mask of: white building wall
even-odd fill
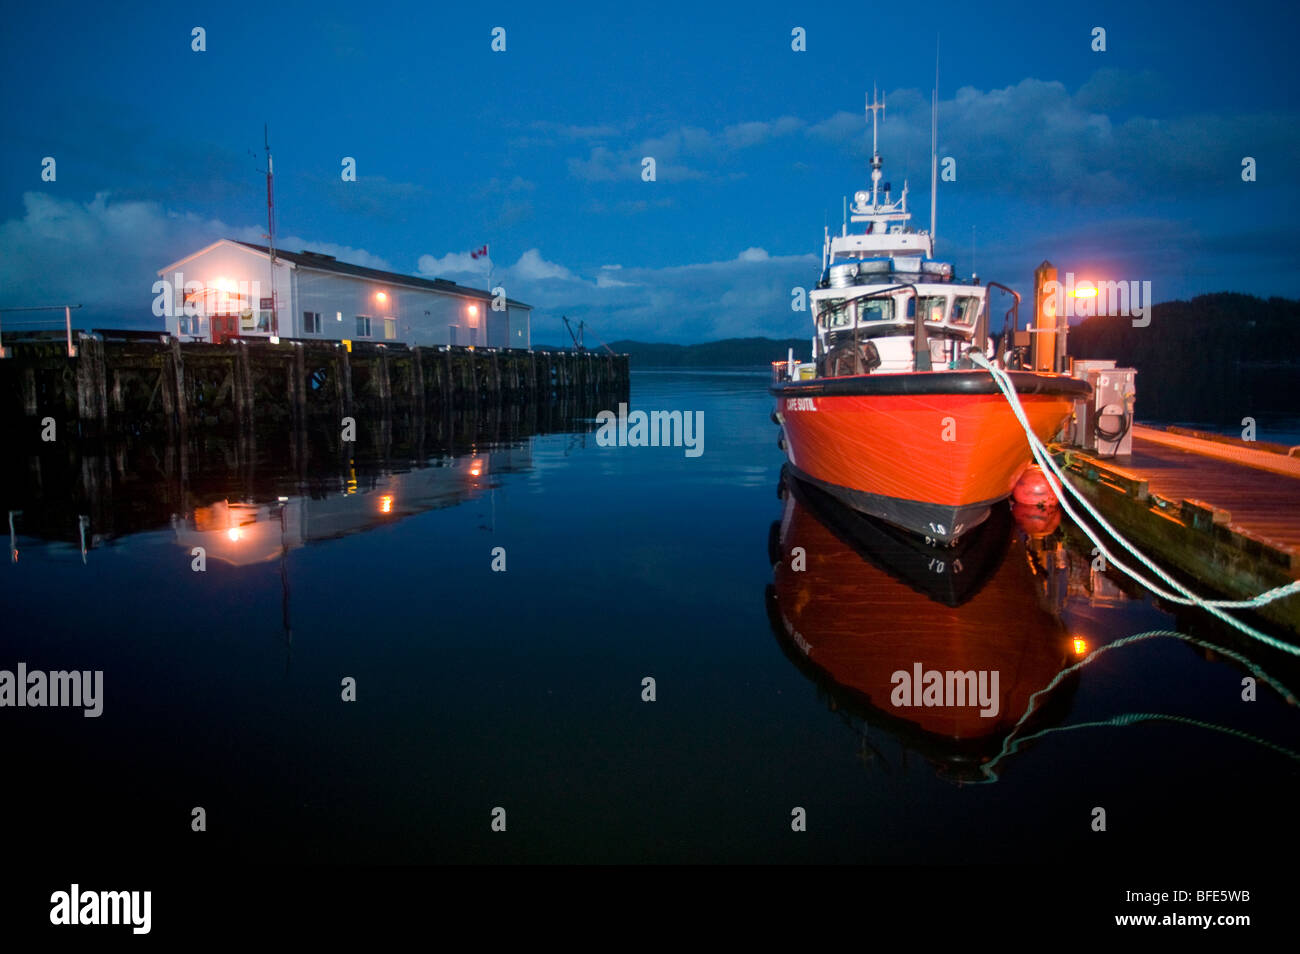
[[[221,244],[182,262],[172,269],[159,273],[159,280],[173,286],[175,314],[165,317],[167,333],[180,336],[186,335],[212,340],[211,318],[205,315],[196,322],[190,321],[182,312],[185,301],[183,289],[186,284],[196,282],[210,289],[231,288],[251,309],[255,317],[260,310],[261,298],[271,298],[272,277],[269,257],[241,246]],[[276,264],[274,282],[278,305],[280,334],[287,337],[295,334],[288,320],[292,314],[289,307],[292,297],[292,265],[281,258]],[[265,332],[241,327],[239,334],[269,336],[269,327]]]
[[[507,309],[509,318],[508,324],[509,338],[507,347],[518,349],[531,349],[530,309],[511,306]]]
[[[413,346],[460,345],[530,348],[529,309],[511,306],[504,312],[491,312],[489,299],[350,276],[290,263],[282,258],[277,260],[275,283],[277,298],[279,333],[283,337],[329,340],[397,341]],[[224,284],[245,289],[255,315],[260,309],[260,298],[270,298],[271,268],[268,255],[235,243],[223,242],[158,275],[161,281],[201,282],[209,288]],[[189,334],[190,322],[171,315],[164,320],[169,334]],[[319,331],[307,332],[304,318],[306,311],[320,314]],[[199,337],[212,340],[210,319],[196,323]],[[358,332],[357,317],[370,317],[370,334],[366,337]],[[265,332],[240,328],[240,335],[270,335]],[[385,318],[396,322],[390,329],[385,327]],[[184,296],[178,294],[177,312]]]
[[[470,296],[446,293],[315,270],[305,266],[298,266],[296,279],[295,325],[303,328],[303,312],[321,313],[321,329],[319,334],[298,333],[305,338],[368,340],[378,342],[393,340],[413,346],[445,345],[450,343],[449,325],[458,325],[457,344],[486,345],[484,314],[490,303]],[[365,337],[358,329],[357,317],[370,317],[370,335]],[[393,320],[392,338],[386,337],[385,320]]]

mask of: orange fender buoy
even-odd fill
[[[1055,510],[1058,506],[1058,502],[1046,475],[1038,465],[1030,465],[1023,473],[1013,488],[1012,495],[1016,503],[1024,508],[1036,508],[1040,510]]]
[[[1047,509],[1013,502],[1011,507],[1014,519],[1019,527],[1031,538],[1043,538],[1054,532],[1061,523],[1061,512],[1058,506]]]

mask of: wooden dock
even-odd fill
[[[440,408],[471,409],[499,402],[526,403],[627,392],[629,380],[628,355],[451,347],[410,347],[395,343],[236,339],[223,344],[181,342],[169,336],[106,332],[79,335],[74,358],[60,336],[10,342],[10,356],[0,361],[0,427],[9,439],[36,440],[46,419],[53,418],[59,433],[87,437],[158,434],[183,442],[191,431],[225,428],[285,432],[314,428],[339,428],[343,417],[386,419],[423,415]]]
[[[1120,532],[1164,569],[1181,572],[1193,590],[1233,599],[1245,599],[1300,578],[1300,461],[1291,448],[1259,444],[1177,429],[1161,430],[1135,425],[1132,455],[1107,460],[1074,448],[1056,444],[1051,448],[1072,482]],[[1300,593],[1258,609],[1260,617],[1300,634]]]

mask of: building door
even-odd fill
[[[213,342],[220,344],[237,335],[238,331],[238,315],[213,315],[212,320],[212,330]]]
[[[449,345],[454,346],[458,345],[458,337],[459,325],[451,324],[448,329],[449,331]]]

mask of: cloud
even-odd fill
[[[1000,89],[980,90],[966,85],[939,104],[939,155],[955,158],[959,186],[973,182],[979,190],[1059,203],[1130,203],[1143,199],[1185,198],[1235,181],[1243,155],[1288,157],[1300,152],[1300,127],[1292,118],[1268,113],[1194,114],[1166,118],[1140,115],[1114,116],[1108,111],[1146,98],[1147,88],[1159,80],[1151,71],[1135,72],[1110,69],[1098,71],[1072,95],[1063,83],[1030,78]],[[897,90],[887,95],[888,112],[880,127],[880,149],[888,168],[903,156],[929,156],[930,108],[928,98],[913,90]],[[862,114],[839,112],[806,128],[806,134],[817,141],[846,148],[863,158],[871,152],[871,131]]]
[[[78,322],[119,327],[158,327],[158,320],[150,313],[157,270],[223,237],[265,244],[260,226],[234,225],[193,214],[169,212],[156,202],[116,198],[104,192],[85,203],[33,191],[23,194],[23,215],[0,223],[0,245],[6,252],[0,259],[0,305],[17,306],[66,302],[85,305]],[[392,268],[385,260],[362,249],[290,235],[276,239],[279,246],[289,250],[311,249],[333,254],[341,260],[384,269]]]
[[[537,184],[520,176],[516,175],[507,181],[497,177],[492,177],[476,190],[478,195],[483,196],[510,194],[534,191]]]
[[[587,321],[596,334],[608,340],[632,337],[651,340],[704,340],[720,337],[754,335],[803,335],[808,313],[790,311],[791,288],[815,283],[818,260],[814,255],[772,256],[765,249],[749,247],[727,260],[686,263],[656,268],[627,265],[601,265],[589,273],[545,258],[538,248],[526,250],[513,265],[497,267],[493,282],[504,285],[510,297],[533,304],[533,336],[538,343],[562,343],[567,340],[559,323],[560,314]],[[475,272],[458,252],[439,257],[421,256],[421,266],[436,262],[438,275],[468,282],[482,277],[482,271]]]
[[[722,168],[739,152],[760,146],[790,135],[804,127],[804,122],[796,117],[785,116],[769,121],[749,121],[725,126],[714,132],[695,126],[684,125],[620,148],[612,148],[604,142],[593,145],[586,159],[569,158],[568,167],[571,176],[591,182],[634,181],[640,178],[643,157],[655,158],[657,180],[670,182],[736,177]]]
[[[555,280],[570,282],[579,280],[570,270],[562,266],[543,259],[538,250],[536,248],[527,250],[510,270],[511,275],[525,281],[536,282]]]
[[[481,275],[486,276],[491,258],[474,259],[469,251],[448,253],[441,257],[425,254],[418,257],[416,274],[431,278],[452,276]]]
[[[391,180],[381,175],[366,174],[359,164],[356,181],[343,181],[340,176],[324,177],[314,174],[303,177],[314,182],[318,189],[331,203],[344,212],[393,221],[405,219],[412,203],[427,201],[431,196],[430,190],[422,184]]]

